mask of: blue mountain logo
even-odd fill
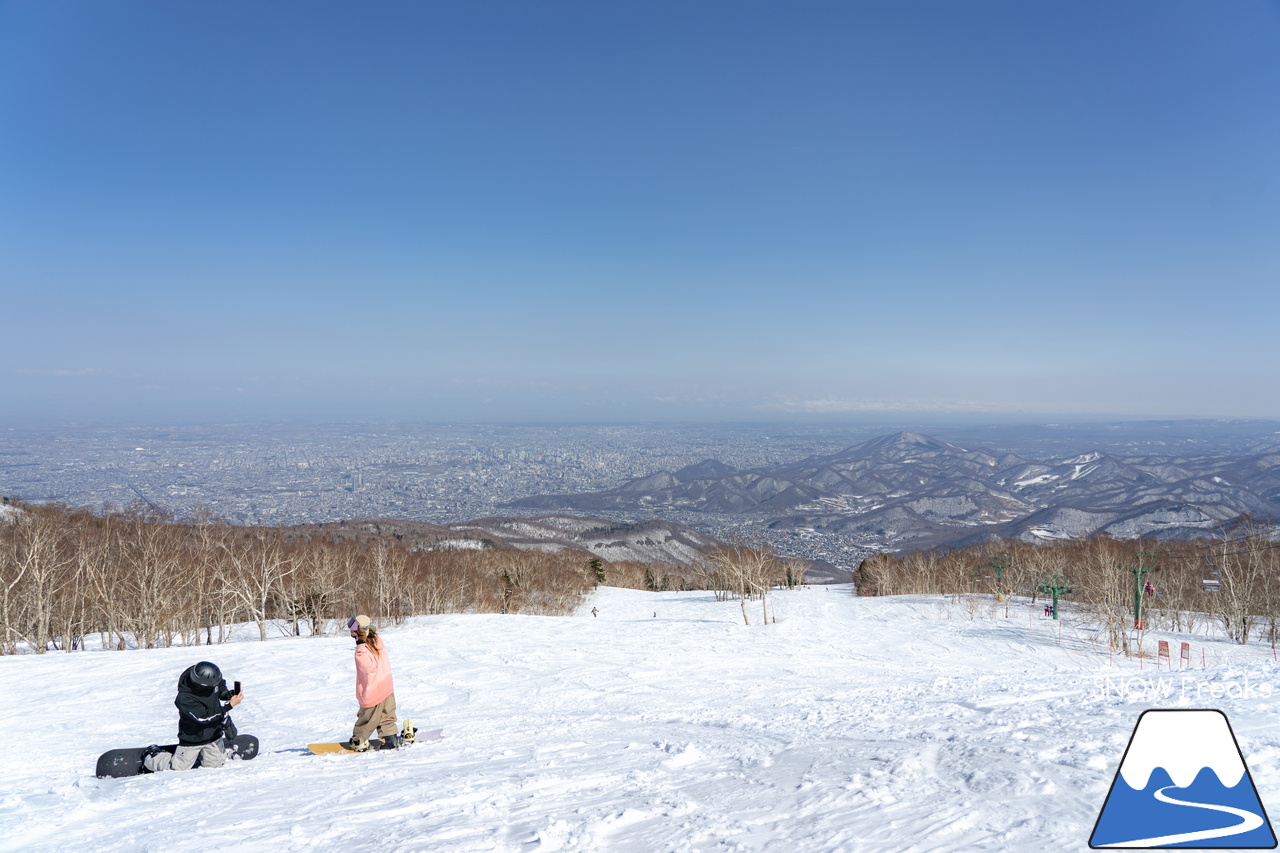
[[[1277,841],[1225,714],[1215,710],[1148,710],[1140,716],[1089,842],[1091,848],[1120,848],[1275,849]]]

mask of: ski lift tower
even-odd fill
[[[1008,556],[1003,554],[994,556],[989,560],[989,565],[996,571],[996,601],[1004,601],[1003,578],[1003,571],[1007,567],[1008,561]]]
[[[1159,554],[1153,553],[1138,552],[1138,563],[1128,570],[1135,575],[1134,598],[1134,628],[1140,631],[1145,629],[1143,606],[1144,578],[1147,574],[1158,572],[1160,569],[1151,565]]]
[[[1041,576],[1043,581],[1039,587],[1041,592],[1052,593],[1052,615],[1054,620],[1059,620],[1059,595],[1073,591],[1065,577],[1059,574]]]

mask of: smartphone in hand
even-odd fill
[[[241,693],[241,681],[235,681],[234,684],[233,694],[237,695]]]

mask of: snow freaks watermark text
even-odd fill
[[[1099,698],[1149,702],[1165,699],[1174,699],[1197,702],[1212,699],[1266,699],[1273,695],[1274,689],[1272,683],[1251,681],[1247,675],[1239,680],[1219,680],[1207,681],[1190,676],[1094,676]]]

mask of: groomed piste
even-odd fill
[[[349,735],[354,712],[351,642],[347,637],[275,637],[263,643],[247,628],[225,646],[136,651],[29,654],[0,658],[0,827],[0,850],[47,851],[363,850],[396,851],[787,851],[943,851],[1084,850],[1136,722],[1146,708],[1215,707],[1228,714],[1264,806],[1280,805],[1280,687],[1270,647],[1194,636],[1197,652],[1195,669],[1156,672],[1154,659],[1108,659],[1081,622],[1056,623],[1019,600],[999,608],[940,597],[855,598],[847,586],[776,591],[770,597],[776,622],[762,625],[758,606],[745,626],[737,602],[717,602],[711,592],[643,592],[600,587],[573,616],[451,615],[424,617],[386,628],[401,715],[445,732],[444,740],[393,753],[333,757],[310,755],[305,744]],[[174,683],[184,666],[209,657],[246,691],[235,722],[262,742],[257,759],[219,769],[114,780],[94,778],[94,759],[108,748],[172,740]]]

